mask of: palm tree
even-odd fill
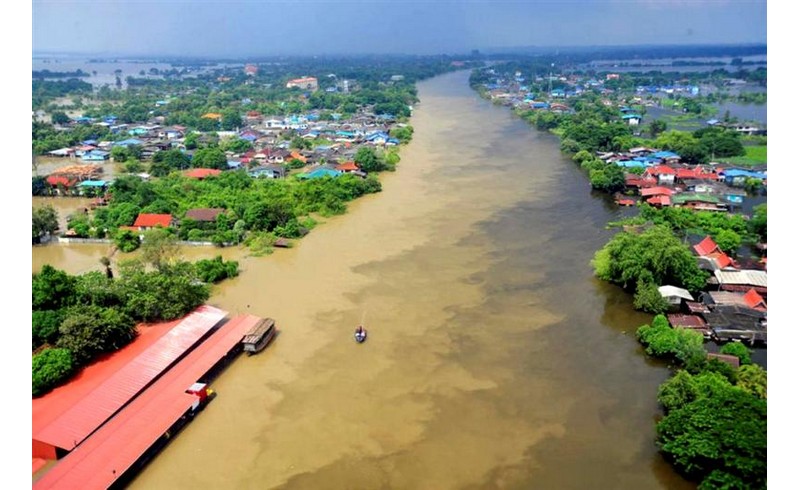
[[[100,262],[106,269],[106,274],[107,278],[112,279],[114,278],[113,273],[110,266],[111,262],[109,258],[107,256],[103,256],[102,258],[101,256]]]

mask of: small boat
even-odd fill
[[[274,318],[265,318],[256,323],[244,336],[242,342],[244,351],[251,355],[259,352],[265,348],[276,335],[277,331]]]
[[[366,340],[367,336],[367,331],[362,326],[358,326],[354,334],[354,337],[357,343],[362,343]]]

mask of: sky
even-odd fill
[[[328,0],[33,0],[32,9],[33,53],[101,53],[131,55],[169,55],[221,57],[351,54],[457,54],[503,47],[660,44],[767,43],[767,0]]]

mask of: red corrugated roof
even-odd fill
[[[201,168],[196,168],[186,171],[184,174],[186,177],[200,179],[206,178],[212,176],[217,176],[221,174],[221,170],[217,169]]]
[[[356,162],[348,161],[350,162],[345,162],[336,166],[336,169],[342,171],[355,171],[359,170],[359,167],[354,163]]]
[[[61,186],[68,187],[74,185],[76,179],[71,179],[63,176],[51,175],[46,178],[46,181],[49,185],[54,186],[63,185]]]
[[[767,305],[763,297],[758,294],[754,289],[750,289],[744,296],[744,300],[747,305],[751,308],[756,309],[760,309],[767,310]]]
[[[664,187],[649,187],[651,188],[641,189],[640,194],[644,197],[661,195],[665,195],[669,196],[674,194],[675,192],[674,190]]]
[[[169,227],[172,221],[172,216],[169,214],[149,214],[143,213],[138,215],[133,227],[154,227],[156,226]]]
[[[684,179],[691,179],[696,177],[697,175],[697,170],[695,169],[680,168],[676,170],[676,174],[677,178]]]
[[[663,174],[671,175],[676,175],[676,170],[666,165],[660,165],[649,168],[650,173],[656,175],[665,175]]]
[[[63,489],[79,488],[83,490],[106,489],[130,467],[196,401],[196,397],[185,393],[187,389],[210,369],[240,341],[245,333],[261,319],[252,315],[241,315],[231,320],[216,331],[130,404],[54,467],[32,486],[36,489],[58,488]]]
[[[723,252],[716,254],[710,254],[714,259],[717,263],[720,268],[725,268],[733,264],[733,260]]]
[[[147,385],[163,373],[166,368],[189,349],[216,324],[225,317],[226,312],[214,307],[203,305],[181,321],[181,322],[134,359],[116,372],[80,400],[65,411],[53,422],[33,433],[33,439],[62,449],[72,449],[82,441],[134,397]]]
[[[715,242],[710,236],[706,236],[702,241],[693,247],[697,254],[701,256],[709,255],[714,252],[721,252],[718,246]]]
[[[110,377],[125,365],[130,362],[178,324],[179,320],[147,325],[141,324],[136,327],[139,334],[135,340],[120,350],[100,357],[97,361],[86,367],[66,384],[55,389],[44,396],[32,399],[32,432],[35,433],[56,419],[65,411]]]
[[[658,195],[647,199],[647,203],[655,205],[668,206],[671,204],[671,198],[667,195]]]

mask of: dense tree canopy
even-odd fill
[[[69,350],[79,364],[85,364],[99,354],[107,352],[112,352],[128,344],[136,337],[135,322],[126,314],[115,308],[107,308],[91,305],[81,305],[68,308],[65,313],[65,317],[59,329],[60,335],[56,346]]]
[[[53,207],[49,205],[37,208],[33,208],[32,225],[32,234],[34,242],[38,241],[43,236],[50,233],[53,233],[58,230],[59,226],[57,213]]]
[[[600,278],[620,285],[627,288],[636,286],[639,281],[661,285],[671,285],[685,288],[691,291],[701,291],[705,285],[706,274],[700,270],[694,257],[687,247],[664,226],[655,225],[640,233],[622,232],[617,234],[600,250],[595,255],[593,262],[596,275]]]
[[[701,397],[669,412],[657,425],[658,442],[662,450],[679,469],[690,477],[702,480],[699,488],[748,488],[757,489],[766,488],[767,468],[767,402],[741,390],[723,390],[712,396]]]

